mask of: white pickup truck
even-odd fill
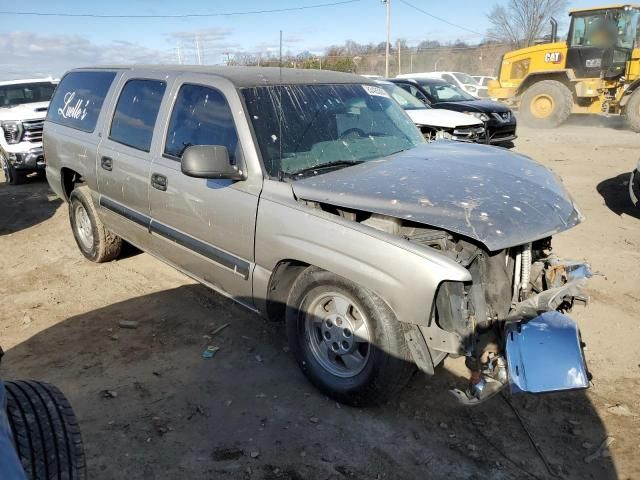
[[[57,84],[51,77],[47,79],[37,79],[17,80],[0,82],[0,163],[7,183],[14,185],[21,183],[28,174],[37,171],[44,171],[45,165],[42,144],[42,134],[44,120],[50,100]]]

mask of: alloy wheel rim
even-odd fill
[[[81,243],[86,250],[91,250],[93,247],[94,239],[93,232],[89,216],[85,208],[81,203],[75,207],[75,218],[76,230]]]
[[[366,366],[371,353],[370,336],[368,320],[354,301],[341,293],[331,292],[322,294],[311,300],[305,316],[305,325],[306,335],[312,355],[324,369],[333,375],[343,378],[350,378],[359,374]]]
[[[531,102],[531,110],[534,116],[538,118],[546,118],[550,116],[553,111],[555,106],[554,101],[552,97],[546,94],[539,94],[534,97]]]

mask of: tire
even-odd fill
[[[80,430],[74,413],[66,398],[55,386],[34,381],[5,382],[7,397],[7,413],[12,432],[16,450],[28,479],[33,480],[83,480],[87,478],[84,450]]]
[[[524,92],[520,101],[520,117],[523,123],[528,126],[538,128],[554,128],[565,122],[570,116],[573,105],[573,96],[568,87],[559,81],[551,80],[546,80],[535,83]]]
[[[84,256],[91,261],[98,263],[110,261],[118,257],[122,247],[122,240],[104,226],[99,218],[91,196],[90,189],[86,186],[74,188],[69,199],[69,215],[71,227],[78,247]]]
[[[636,87],[636,89],[629,100],[625,108],[625,114],[627,123],[630,129],[640,134],[640,87]]]
[[[0,153],[0,162],[5,178],[6,182],[11,185],[19,185],[25,182],[25,175],[14,167],[6,158],[4,154]]]
[[[397,320],[387,305],[373,293],[335,274],[310,266],[296,280],[289,295],[286,312],[286,326],[290,349],[300,367],[309,380],[322,392],[340,402],[355,406],[377,405],[385,402],[398,392],[407,384],[415,370],[405,339],[403,324]]]

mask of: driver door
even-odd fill
[[[221,145],[227,147],[232,163],[243,166],[243,148],[238,136],[237,124],[246,120],[241,117],[241,109],[231,110],[228,99],[232,97],[239,104],[236,91],[227,82],[203,75],[183,74],[176,82],[170,97],[174,99],[163,118],[168,119],[163,141],[158,144],[151,166],[149,197],[151,214],[151,230],[155,253],[185,272],[213,288],[232,296],[248,306],[252,304],[251,276],[254,264],[254,232],[261,181],[251,180],[234,181],[225,179],[207,179],[188,177],[181,172],[181,157],[187,147],[193,145]]]

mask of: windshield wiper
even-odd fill
[[[360,161],[355,161],[339,160],[301,169],[293,172],[281,172],[281,175],[290,178],[296,178],[303,177],[309,174],[313,174],[315,172],[322,172],[327,170],[338,169],[344,167],[351,166],[363,163],[365,161],[359,160]]]

